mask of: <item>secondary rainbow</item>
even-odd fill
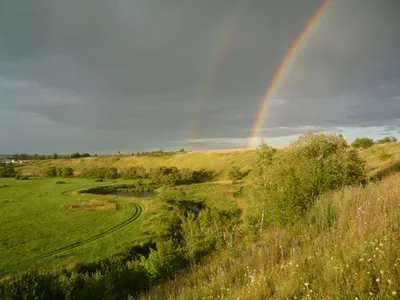
[[[202,118],[203,112],[209,97],[223,61],[223,59],[236,32],[242,18],[243,13],[245,12],[247,7],[251,2],[251,0],[238,0],[237,8],[235,10],[228,20],[226,24],[222,29],[218,43],[212,59],[211,64],[206,75],[204,83],[198,96],[198,99],[196,105],[195,115],[191,125],[189,141],[194,140],[198,137],[198,133]]]
[[[325,0],[307,23],[306,25],[294,42],[289,50],[284,57],[274,75],[267,88],[266,94],[257,113],[256,119],[253,126],[249,143],[250,148],[258,146],[254,143],[256,142],[258,131],[262,124],[268,103],[273,95],[281,79],[288,67],[289,63],[293,60],[295,56],[298,52],[302,44],[304,44],[311,32],[319,22],[321,18],[326,12],[333,2],[335,0]]]

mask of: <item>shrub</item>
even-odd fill
[[[56,177],[58,175],[58,171],[56,167],[52,166],[53,167],[49,167],[44,170],[44,176],[47,177]]]
[[[229,175],[229,179],[234,180],[240,180],[242,179],[244,174],[243,174],[237,166],[233,166],[229,172],[228,177]]]
[[[374,145],[374,141],[372,139],[365,137],[361,138],[356,138],[351,145],[352,147],[357,148],[365,149],[370,147]]]
[[[11,164],[0,164],[0,178],[14,177],[15,175],[15,169],[13,165]]]
[[[56,184],[66,184],[66,182],[64,181],[56,181]]]
[[[181,267],[182,263],[180,252],[175,246],[173,240],[170,240],[157,243],[157,251],[151,249],[149,255],[147,259],[142,256],[140,263],[147,273],[151,281],[155,282],[168,277],[172,275]]]
[[[119,175],[117,169],[113,167],[100,167],[94,166],[92,167],[83,169],[80,174],[80,177],[85,178],[105,179],[104,178],[114,179],[118,178]]]
[[[104,180],[102,179],[96,179],[95,182],[104,182]]]
[[[397,138],[393,136],[388,136],[390,137],[386,137],[377,141],[376,143],[378,144],[391,143],[397,142]]]
[[[363,183],[365,179],[365,163],[360,157],[357,151],[348,147],[346,142],[342,136],[320,134],[316,135],[309,133],[301,137],[293,143],[291,148],[275,156],[270,147],[262,145],[258,152],[254,192],[253,197],[260,206],[261,216],[260,225],[267,224],[281,226],[291,223],[298,217],[303,215],[314,202],[317,197],[331,190],[335,190],[344,186]]]
[[[70,167],[62,167],[64,168],[59,168],[57,171],[59,176],[62,177],[72,177],[74,173],[74,170]]]

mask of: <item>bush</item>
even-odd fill
[[[379,144],[392,143],[397,142],[397,138],[392,136],[388,136],[390,137],[386,137],[377,141],[376,143]]]
[[[365,137],[361,138],[356,138],[351,145],[353,148],[357,148],[364,149],[368,148],[374,145],[374,141],[372,139]]]
[[[95,166],[88,168],[84,168],[81,172],[80,177],[85,178],[105,179],[106,178],[111,179],[115,179],[119,177],[119,175],[117,169],[113,167],[100,167]]]
[[[182,265],[182,261],[180,251],[175,246],[173,240],[170,240],[157,243],[157,251],[151,249],[149,255],[147,259],[142,256],[140,263],[141,265],[148,274],[149,277],[152,282],[156,282],[162,279],[164,279],[174,274],[176,270],[180,269]]]
[[[61,168],[58,168],[57,173],[58,171],[58,176],[63,177],[72,177],[74,173],[74,170],[70,167],[65,167]]]
[[[15,169],[13,165],[11,164],[0,164],[0,178],[5,178],[14,177],[15,175]]]
[[[253,197],[258,203],[261,221],[259,225],[267,224],[281,226],[291,223],[298,217],[303,215],[314,202],[316,198],[325,193],[348,185],[359,184],[365,182],[365,163],[360,157],[356,150],[349,148],[345,140],[342,136],[320,134],[316,135],[309,133],[301,137],[293,143],[291,148],[279,154],[274,154],[270,147],[262,145],[258,152],[254,192]]]
[[[104,180],[102,179],[96,179],[95,182],[104,182]]]
[[[66,184],[66,182],[64,181],[56,181],[56,184]]]
[[[44,170],[44,176],[47,177],[57,177],[58,173],[58,171],[56,167],[52,166],[53,167],[49,167]]]
[[[242,179],[244,174],[242,173],[238,167],[234,166],[233,166],[229,172],[228,177],[229,175],[229,179],[234,180],[240,180]]]

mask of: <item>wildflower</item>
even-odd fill
[[[378,278],[376,278],[376,282],[379,282],[381,280]]]
[[[383,274],[385,272],[382,270],[380,270],[380,273]]]
[[[397,295],[397,292],[396,291],[392,291],[392,295]]]
[[[361,262],[365,260],[362,258],[358,260]]]
[[[389,284],[393,284],[393,282],[389,279],[387,281]]]
[[[307,281],[306,283],[303,284],[307,287],[309,284]]]

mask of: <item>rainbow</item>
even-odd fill
[[[252,129],[251,136],[249,143],[250,148],[257,146],[256,141],[258,132],[262,124],[263,118],[266,112],[267,104],[268,104],[285,72],[288,68],[290,62],[294,59],[295,55],[299,52],[300,48],[305,42],[310,35],[311,32],[316,26],[319,22],[321,18],[326,12],[333,2],[333,0],[325,0],[323,4],[316,11],[294,42],[289,50],[284,57],[274,75],[267,88],[266,94],[262,101],[261,105],[259,109]]]
[[[220,35],[222,38],[218,39],[219,43],[217,45],[215,53],[211,61],[211,65],[206,73],[205,82],[199,94],[196,107],[194,119],[191,125],[189,141],[198,138],[198,131],[201,124],[200,123],[201,117],[209,95],[211,91],[216,78],[218,74],[226,52],[236,32],[242,18],[242,14],[246,11],[246,8],[249,4],[251,0],[238,0],[238,4],[236,9],[229,19],[226,26],[224,26]]]

